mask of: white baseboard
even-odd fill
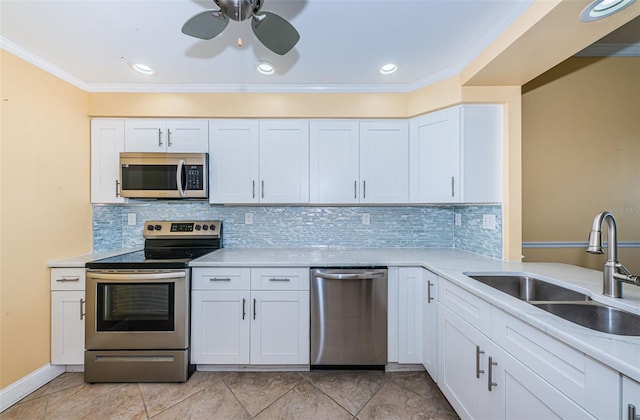
[[[47,364],[23,377],[15,382],[0,390],[0,412],[4,411],[23,398],[49,382],[58,376],[65,372],[65,366]]]

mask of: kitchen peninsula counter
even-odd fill
[[[624,285],[624,299],[614,299],[602,295],[602,272],[565,264],[553,263],[527,263],[502,261],[455,249],[427,248],[379,248],[365,249],[333,248],[224,248],[190,262],[192,267],[339,267],[360,266],[423,267],[469,291],[504,311],[539,329],[636,381],[640,381],[640,337],[611,335],[588,329],[560,318],[472,279],[463,273],[484,272],[503,273],[507,272],[528,273],[543,279],[587,294],[595,301],[635,313],[640,314],[640,287]]]

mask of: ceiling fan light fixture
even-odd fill
[[[580,20],[584,22],[589,22],[601,19],[612,15],[622,10],[636,1],[634,0],[595,0],[586,7],[580,14]]]
[[[130,66],[136,71],[144,75],[150,76],[151,75],[155,74],[155,70],[149,66],[146,65],[141,63],[131,63]]]
[[[389,75],[394,73],[398,70],[398,66],[397,65],[392,63],[387,63],[389,64],[386,64],[380,68],[380,73],[383,75]]]
[[[275,69],[273,65],[271,63],[265,62],[260,62],[258,66],[257,67],[258,72],[264,75],[272,75],[275,73]]]

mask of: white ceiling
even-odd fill
[[[207,9],[218,9],[212,0],[40,0],[0,0],[0,31],[2,47],[91,92],[122,92],[315,91],[394,92],[410,91],[458,73],[503,30],[531,4],[531,0],[264,0],[263,10],[274,12],[288,19],[300,33],[301,39],[294,49],[283,57],[268,50],[255,39],[248,22],[231,22],[223,34],[209,41],[196,40],[181,33],[182,24],[193,15]],[[128,67],[130,62],[143,62],[158,70],[154,76],[141,76]],[[277,74],[269,76],[260,75],[255,68],[261,59],[276,65]],[[400,69],[392,76],[382,76],[378,69],[387,62],[395,62]],[[234,45],[239,34],[245,42],[241,49]]]

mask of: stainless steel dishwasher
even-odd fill
[[[310,363],[312,368],[356,368],[383,369],[387,362],[387,286],[388,270],[384,267],[368,268],[311,268],[311,334]]]

